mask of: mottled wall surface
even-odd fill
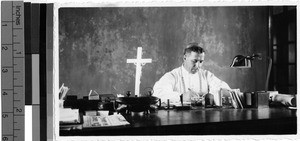
[[[79,97],[86,96],[91,89],[95,90],[99,93],[123,93],[129,90],[134,92],[135,72],[135,66],[132,64],[127,64],[126,59],[136,58],[137,47],[143,47],[143,58],[152,58],[152,63],[144,66],[142,70],[141,85],[141,91],[148,87],[152,87],[157,80],[164,74],[169,71],[182,64],[182,55],[184,47],[190,42],[197,42],[206,49],[206,55],[204,68],[212,72],[221,79],[225,81],[233,88],[239,88],[243,91],[263,90],[266,73],[266,60],[253,62],[254,67],[250,69],[235,69],[229,67],[234,56],[238,54],[247,55],[259,52],[266,56],[268,41],[268,18],[267,7],[160,7],[128,8],[119,8],[63,8],[59,9],[59,72],[60,86],[63,82],[66,86],[71,87],[70,94],[77,94]]]

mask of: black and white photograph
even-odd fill
[[[18,1],[0,0],[1,24],[0,84],[1,92],[0,101],[2,117],[0,121],[1,130],[0,134],[2,141],[103,141],[153,141],[244,140],[275,140],[299,140],[299,134],[297,106],[300,80],[296,75],[299,71],[297,41],[299,6],[299,0],[153,0],[149,1],[137,0],[34,0]]]
[[[56,93],[55,98],[56,120],[59,124],[58,137],[100,137],[106,136],[123,137],[160,137],[171,136],[175,137],[193,136],[195,140],[207,136],[250,135],[297,135],[297,129],[296,100],[297,90],[297,5],[228,5],[208,6],[194,5],[182,6],[178,5],[166,6],[121,6],[110,5],[101,7],[82,7],[70,6],[57,8],[57,46],[54,53],[58,57],[55,61],[54,70],[58,79],[54,79]]]

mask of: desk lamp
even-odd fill
[[[237,68],[251,68],[252,66],[252,64],[251,64],[254,59],[262,60],[261,54],[254,54],[251,56],[247,56],[239,55],[235,56],[230,67]],[[271,69],[272,65],[272,60],[269,56],[268,58],[269,60],[268,73],[267,71],[267,76],[265,84],[265,91],[269,90],[268,89],[268,85],[270,74]]]

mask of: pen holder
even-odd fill
[[[209,94],[206,94],[204,99],[205,103],[205,107],[208,108],[213,107],[215,105],[214,102],[214,96],[212,94],[208,93]]]

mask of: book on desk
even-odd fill
[[[108,127],[117,126],[128,125],[130,124],[122,115],[118,114],[113,114],[115,115],[103,116],[83,116],[83,128],[87,128],[100,127]]]
[[[80,123],[79,109],[78,111],[78,109],[64,108],[60,108],[59,110],[60,112],[60,116],[59,120],[61,124],[65,124]]]
[[[72,109],[66,108],[68,109],[61,109],[60,116],[60,130],[81,130],[84,128],[104,127],[113,127],[117,126],[130,125],[130,123],[121,115],[120,114],[108,115],[108,111],[90,111],[86,113],[89,113],[85,115],[79,114],[78,109]],[[90,113],[97,113],[96,115],[92,114]]]
[[[77,96],[72,95],[68,95],[70,96],[67,96],[65,102],[64,100],[63,108],[60,108],[60,130],[82,130],[83,128],[104,127],[111,127],[127,125],[131,124],[123,117],[124,116],[118,114],[114,114],[115,108],[114,102],[108,101],[109,100],[115,100],[112,98],[105,98],[103,102],[102,99],[100,99],[99,95],[93,95],[93,97],[88,99],[84,98],[85,99],[77,99]],[[110,95],[105,95],[105,96],[109,97],[113,97]]]
[[[224,108],[229,108],[242,109],[244,108],[244,104],[243,93],[241,93],[239,89],[233,89],[230,91],[225,89],[221,89],[219,98],[220,98],[219,102],[220,102],[218,105]]]

